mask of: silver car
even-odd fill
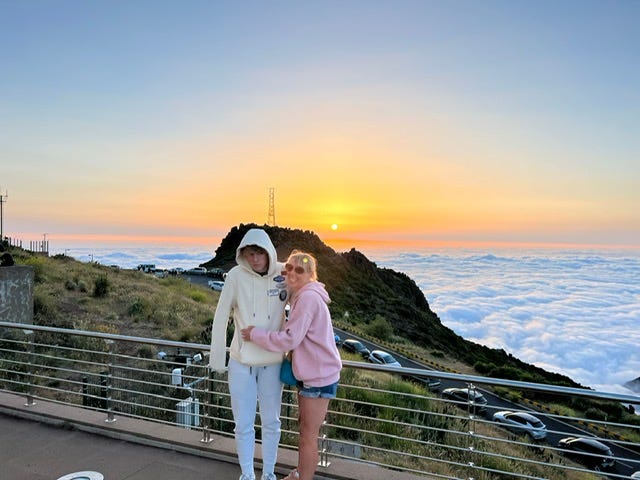
[[[525,433],[535,440],[541,440],[547,437],[547,432],[546,425],[536,417],[526,412],[508,411],[498,411],[493,414],[493,419],[494,421],[503,425],[510,430],[520,434]]]
[[[397,367],[401,367],[401,364],[390,354],[384,351],[380,350],[372,350],[369,356],[368,360],[373,363],[389,366]]]

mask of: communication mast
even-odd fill
[[[269,189],[269,205],[267,225],[274,226],[276,226],[275,215],[275,207],[274,194],[275,190],[272,186]]]
[[[1,241],[4,237],[3,230],[3,204],[7,201],[8,195],[6,191],[5,190],[5,194],[0,193],[0,239]]]

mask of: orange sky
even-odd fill
[[[333,2],[291,9],[276,6],[245,9],[230,3],[148,7],[143,1],[130,5],[106,4],[83,6],[64,0],[31,8],[20,3],[5,7],[0,46],[10,46],[0,86],[5,95],[0,120],[0,194],[3,198],[3,234],[25,240],[84,238],[197,241],[222,237],[233,225],[267,222],[269,189],[274,187],[276,223],[282,226],[313,230],[325,239],[431,242],[503,242],[637,245],[640,235],[639,91],[640,75],[637,59],[638,27],[631,20],[639,7],[634,3],[603,5],[593,3],[577,12],[534,5],[464,2],[464,9],[445,3],[407,1],[394,8],[382,3],[348,2],[335,17]],[[65,19],[63,29],[50,20],[59,14]],[[598,32],[597,48],[592,48],[594,25]]]

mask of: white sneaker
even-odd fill
[[[299,479],[299,473],[297,469],[295,469],[291,471],[283,480],[294,480]]]
[[[275,473],[263,473],[261,479],[262,480],[277,480],[276,477]]]

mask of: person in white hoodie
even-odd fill
[[[229,351],[228,378],[232,409],[235,425],[234,431],[238,458],[242,473],[239,480],[254,480],[255,418],[258,404],[261,423],[261,443],[263,467],[261,480],[276,480],[274,472],[281,432],[280,427],[280,416],[283,386],[279,375],[283,353],[269,351],[252,342],[245,342],[240,335],[240,330],[250,325],[258,325],[268,331],[279,331],[283,324],[287,293],[285,278],[282,274],[284,264],[277,261],[276,250],[266,232],[261,229],[250,229],[244,236],[236,251],[236,266],[227,273],[225,284],[221,292],[213,321],[210,358],[210,368],[219,373],[225,372],[227,326],[231,316],[234,322],[235,330]]]

